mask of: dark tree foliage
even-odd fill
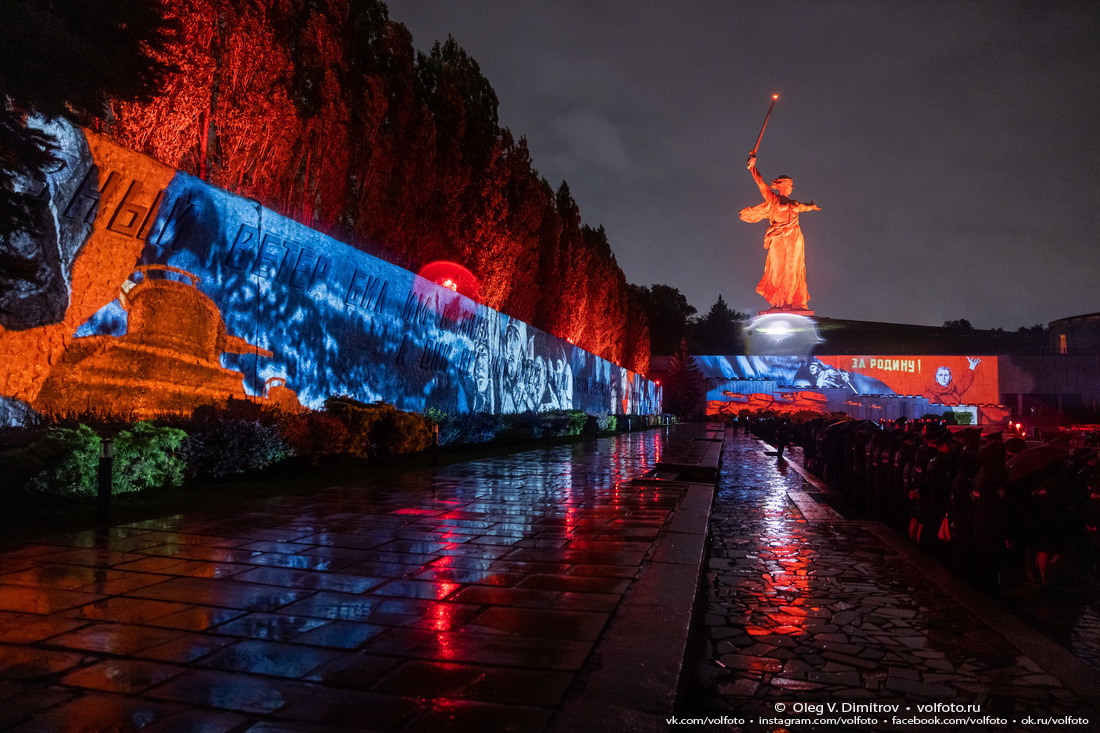
[[[62,0],[4,0],[0,5],[0,206],[0,235],[31,230],[44,205],[30,194],[15,192],[16,180],[38,180],[44,167],[53,163],[51,138],[27,126],[28,116],[39,115],[48,119],[63,117],[84,125],[111,116],[111,100],[151,101],[171,67],[156,55],[172,40],[175,27],[165,20],[165,8],[159,0],[108,0],[86,1]]]
[[[664,388],[664,410],[683,418],[691,418],[700,412],[701,402],[704,392],[704,378],[694,358],[689,351],[686,338],[681,340],[680,345],[672,356]]]
[[[674,354],[680,344],[689,334],[689,326],[691,319],[697,311],[675,287],[659,284],[654,284],[649,287],[630,284],[631,291],[640,304],[646,315],[650,333],[650,342],[652,353],[656,355],[668,356]]]
[[[972,324],[966,319],[959,319],[955,320],[951,320],[945,321],[942,327],[944,328],[962,331],[970,331],[974,330]]]
[[[740,322],[746,319],[747,315],[731,309],[720,295],[708,313],[695,321],[692,328],[693,342],[693,349],[696,353],[717,355],[742,353],[742,331]]]

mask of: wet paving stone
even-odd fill
[[[694,657],[685,670],[687,685],[678,706],[681,716],[739,716],[747,722],[724,730],[773,731],[777,727],[755,723],[756,718],[774,718],[777,704],[836,702],[842,700],[896,704],[949,703],[977,705],[986,714],[997,713],[1016,720],[1031,716],[1097,715],[1096,704],[1020,651],[1010,638],[986,624],[882,538],[872,523],[805,517],[791,496],[803,499],[808,485],[793,467],[764,454],[762,444],[743,435],[727,435],[726,453],[712,514],[702,602],[705,609]],[[799,730],[837,730],[835,726],[813,725],[812,716],[800,716]],[[897,730],[880,720],[880,726],[861,725],[850,730]],[[1012,724],[997,730],[1044,730],[1039,726]]]
[[[248,640],[234,643],[206,657],[201,661],[201,665],[223,670],[297,679],[303,677],[317,667],[334,658],[336,653],[306,646],[259,640]]]
[[[411,661],[402,664],[379,682],[376,690],[409,697],[446,698],[458,698],[509,705],[523,704],[553,707],[560,703],[573,679],[570,673],[536,670],[512,669],[445,663]]]
[[[138,693],[185,671],[184,667],[161,664],[150,661],[130,659],[108,659],[70,673],[60,679],[60,683],[64,685],[127,694]]]
[[[240,730],[250,720],[246,716],[218,711],[188,709],[181,712],[165,717],[150,725],[141,729],[143,733],[229,733]]]
[[[352,731],[545,730],[589,661],[599,639],[679,503],[683,488],[632,487],[629,480],[651,468],[675,431],[655,430],[390,475],[376,485],[339,487],[313,494],[275,498],[226,512],[200,510],[96,531],[56,535],[0,555],[0,693],[14,700],[0,726],[26,730],[277,731]]]
[[[309,591],[281,588],[258,584],[242,583],[227,579],[199,577],[175,577],[157,585],[133,591],[130,595],[147,598],[185,603],[197,603],[205,605],[252,611],[272,611],[309,595]]]
[[[156,627],[176,629],[187,631],[203,631],[243,616],[248,612],[239,610],[201,606],[191,606],[183,610],[166,615],[142,619],[142,623]]]
[[[95,623],[76,630],[52,637],[48,642],[54,646],[123,655],[128,655],[169,642],[183,635],[181,631],[158,629],[119,623]]]
[[[143,730],[153,723],[166,719],[181,711],[180,707],[130,696],[116,695],[104,693],[88,693],[48,709],[44,714],[10,730],[20,733],[39,733],[43,731],[62,733],[82,733],[86,731],[117,731],[121,733]]]
[[[5,680],[32,680],[36,678],[50,678],[73,669],[84,662],[85,656],[79,653],[5,645],[0,645],[0,676]]]
[[[186,664],[194,662],[234,642],[235,638],[210,635],[190,634],[185,634],[169,642],[148,648],[135,653],[134,657],[149,659],[181,664]]]
[[[87,604],[105,598],[99,594],[65,590],[44,586],[8,585],[0,582],[0,610],[48,615]]]
[[[160,582],[165,578],[156,575],[99,569],[70,565],[51,564],[17,572],[5,574],[0,579],[5,583],[35,587],[40,586],[77,590],[108,595],[121,593]]]
[[[189,670],[147,692],[150,697],[187,704],[192,704],[246,713],[268,714],[276,712],[288,704],[289,695],[276,684],[264,677],[217,671]]]
[[[114,596],[105,598],[63,613],[76,619],[99,620],[107,620],[121,622],[138,622],[158,619],[190,608],[189,604],[132,598],[123,596]]]
[[[610,614],[572,611],[490,607],[470,622],[471,630],[494,631],[529,637],[553,639],[568,639],[586,641],[596,640],[608,621]]]
[[[305,632],[326,625],[326,620],[286,614],[252,613],[222,624],[213,629],[217,634],[240,636],[266,640],[289,641]]]

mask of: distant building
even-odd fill
[[[1075,316],[1052,321],[1049,325],[1050,348],[1052,353],[1066,355],[1095,354],[1100,353],[1100,312],[1091,314]]]

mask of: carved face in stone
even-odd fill
[[[87,211],[79,208],[66,212],[87,172],[94,164],[85,136],[81,130],[62,120],[47,123],[40,119],[30,118],[28,126],[45,131],[55,138],[57,160],[44,171],[41,180],[16,179],[14,187],[17,192],[40,194],[49,204],[42,209],[34,231],[0,238],[0,258],[5,265],[0,275],[0,324],[10,330],[23,330],[59,322],[64,317],[70,302],[72,264],[93,229]]]

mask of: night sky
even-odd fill
[[[406,24],[421,52],[450,34],[478,63],[500,99],[500,124],[528,140],[535,168],[555,187],[566,179],[587,225],[604,225],[617,260],[631,283],[674,285],[704,314],[720,293],[733,309],[754,313],[768,306],[754,291],[763,270],[765,223],[743,224],[737,211],[762,200],[745,166],[773,93],[781,95],[759,150],[759,167],[767,181],[785,173],[794,179],[793,199],[816,202],[824,210],[802,214],[811,308],[824,317],[934,325],[965,317],[977,328],[1016,328],[1100,310],[1100,8],[1097,2],[881,2],[734,2],[730,0],[478,0],[389,0],[390,18]]]

